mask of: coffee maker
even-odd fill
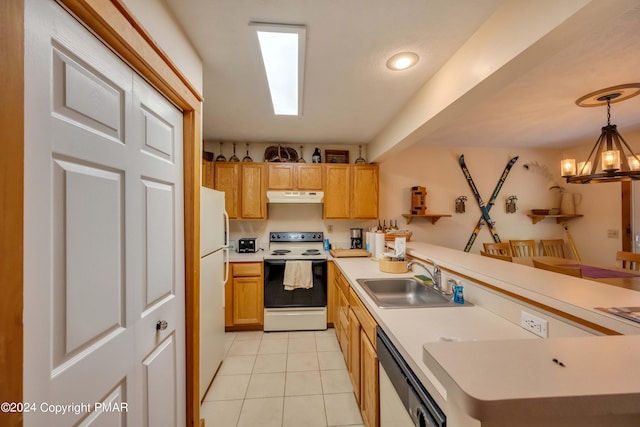
[[[363,229],[361,228],[351,228],[350,230],[351,242],[351,249],[362,249],[363,247]]]

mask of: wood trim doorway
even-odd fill
[[[203,99],[176,66],[153,41],[121,0],[57,0],[60,4],[76,16],[79,20],[157,89],[183,111],[184,147],[184,222],[185,256],[186,366],[187,389],[186,398],[187,426],[199,426],[199,281],[200,271],[199,244],[201,112]],[[24,0],[0,1],[0,38],[5,59],[0,66],[4,87],[2,100],[4,105],[0,120],[4,132],[3,143],[3,154],[0,158],[0,200],[3,206],[0,218],[0,230],[2,250],[0,261],[0,370],[0,401],[23,402],[22,374],[23,368],[23,246],[24,136],[24,35],[25,29]],[[0,414],[1,425],[22,426],[23,419],[20,413]]]

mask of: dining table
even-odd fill
[[[608,266],[589,263],[572,259],[549,256],[536,256],[532,257],[513,257],[512,262],[530,266],[533,267],[533,260],[548,264],[569,267],[580,268],[583,278],[614,286],[620,287],[637,291],[640,291],[640,271],[635,271],[621,268],[617,266]]]

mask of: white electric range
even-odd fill
[[[324,236],[322,232],[269,232],[269,251],[264,257],[264,331],[313,330],[323,330],[327,328],[327,255],[324,249]],[[287,268],[294,268],[294,263],[305,264],[306,270],[310,276],[311,287],[290,289],[284,286],[284,279]]]

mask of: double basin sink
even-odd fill
[[[408,308],[412,307],[416,308],[435,307],[459,307],[470,306],[473,304],[466,302],[463,304],[453,303],[451,295],[446,295],[434,289],[429,285],[425,285],[410,277],[404,277],[402,278],[385,278],[357,279],[357,281],[372,299],[377,306],[383,308]]]

